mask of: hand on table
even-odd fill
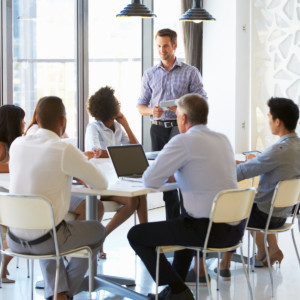
[[[83,153],[88,157],[88,161],[89,160],[92,158],[100,158],[102,150],[100,148],[96,148],[92,151],[87,151]]]

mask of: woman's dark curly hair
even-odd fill
[[[0,141],[7,144],[8,148],[9,148],[11,144],[17,137],[22,136],[21,127],[21,123],[25,116],[25,113],[23,109],[17,106],[13,105],[4,105],[0,107]]]
[[[112,120],[118,113],[117,107],[118,105],[116,101],[116,99],[114,95],[114,89],[108,86],[107,86],[100,88],[95,94],[90,97],[87,103],[87,109],[90,115],[96,119],[98,121],[106,122]]]

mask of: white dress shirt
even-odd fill
[[[224,189],[232,189],[237,188],[236,169],[235,159],[233,151],[229,141],[225,135],[210,130],[204,125],[195,125],[189,129],[186,133],[175,136],[166,144],[156,159],[145,172],[143,176],[144,186],[152,188],[158,189],[169,176],[175,174],[175,178],[182,192],[184,206],[188,214],[195,218],[208,218],[211,208],[212,202],[217,193]]]
[[[53,206],[54,216],[56,225],[60,223],[64,218],[69,209],[72,180],[73,176],[82,180],[88,184],[91,188],[100,189],[105,189],[107,186],[107,181],[100,171],[94,165],[88,161],[86,156],[79,150],[70,144],[66,143],[53,132],[45,129],[39,129],[36,134],[17,138],[12,144],[10,148],[10,194],[33,195],[41,195],[47,197],[51,202]],[[27,240],[33,240],[47,233],[43,230],[27,230],[10,228],[11,232],[20,238]]]
[[[102,150],[106,150],[108,146],[117,146],[126,144],[130,144],[129,138],[122,128],[122,126],[116,121],[114,121],[114,125],[115,131],[113,131],[105,126],[102,121],[94,121],[96,122],[89,123],[86,129],[85,140],[85,151],[91,151],[96,148],[100,148]]]

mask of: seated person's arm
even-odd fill
[[[130,127],[126,118],[123,113],[119,112],[119,113],[116,118],[116,121],[122,125],[126,132],[128,136],[130,144],[139,144],[139,142],[132,131]]]
[[[9,173],[9,164],[8,163],[4,163],[0,162],[0,173]]]
[[[2,162],[1,161],[5,159],[7,154],[6,151],[5,144],[1,142],[0,141],[0,173],[9,173],[9,166],[7,162],[4,163]]]

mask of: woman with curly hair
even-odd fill
[[[25,120],[24,122],[25,113],[23,109],[17,106],[13,105],[3,105],[0,109],[0,173],[9,173],[9,163],[8,165],[9,157],[9,149],[13,141],[18,137],[23,135],[25,126]],[[2,283],[14,283],[15,281],[8,278],[7,277],[9,274],[7,267],[8,264],[13,257],[5,255],[3,263],[4,264],[3,271],[1,275],[2,279]],[[4,247],[7,248],[5,237],[5,232],[2,232],[2,235],[4,243]],[[0,190],[7,192],[4,188]]]
[[[93,95],[89,99],[87,105],[87,109],[90,115],[95,118],[96,121],[89,124],[86,129],[85,142],[85,151],[99,151],[99,155],[98,158],[108,158],[107,146],[114,146],[128,144],[137,144],[139,143],[131,129],[124,114],[120,110],[120,103],[114,95],[114,89],[107,86],[101,88]],[[136,209],[140,223],[144,223],[148,221],[147,212],[147,205],[146,196],[144,196],[130,197],[113,196],[107,197],[101,197],[101,201],[114,201],[123,205],[116,213],[106,227],[107,236],[116,228],[130,217]],[[105,258],[106,254],[102,252],[100,255],[101,258]]]

